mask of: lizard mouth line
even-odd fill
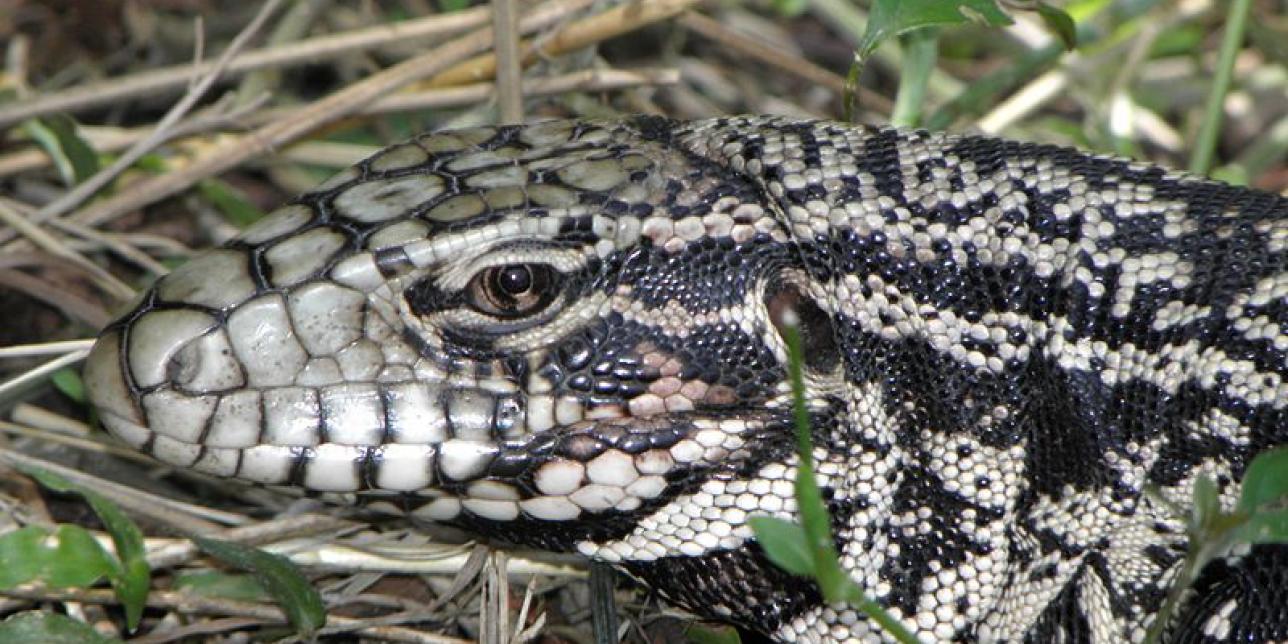
[[[692,411],[631,415],[624,405],[588,405],[571,396],[522,395],[510,387],[418,380],[249,388],[185,393],[174,380],[140,391],[111,335],[88,359],[85,376],[93,391],[119,394],[99,401],[100,418],[113,434],[164,462],[210,474],[268,485],[295,485],[317,492],[385,497],[399,496],[423,499],[410,512],[421,519],[450,520],[464,513],[490,520],[511,520],[524,516],[540,520],[571,520],[589,513],[632,510],[660,498],[672,483],[693,471],[740,459],[748,432],[760,432],[769,422],[764,418],[706,417]]]
[[[157,427],[141,424],[114,410],[102,410],[102,422],[112,433],[168,463],[218,476],[231,477],[268,485],[295,485],[323,493],[360,493],[373,498],[409,495],[423,499],[410,513],[418,519],[452,520],[463,512],[488,520],[513,520],[521,516],[541,520],[573,520],[587,513],[633,510],[660,497],[673,480],[693,471],[743,458],[749,432],[764,431],[766,419],[709,418],[686,412],[639,418],[621,416],[584,419],[538,431],[529,431],[521,411],[504,419],[509,437],[497,437],[500,415],[464,414],[450,404],[433,409],[445,421],[438,430],[419,430],[418,442],[393,442],[374,435],[369,443],[351,444],[325,440],[314,430],[312,441],[292,444],[251,441],[250,445],[220,444],[212,432],[186,440],[163,422]],[[476,393],[472,408],[510,409],[507,397]],[[325,425],[325,417],[299,415],[296,421]],[[424,383],[391,383],[401,391],[414,384],[427,391],[436,385]],[[386,434],[406,441],[413,435]],[[265,399],[277,389],[261,392]],[[246,428],[256,434],[262,427]]]

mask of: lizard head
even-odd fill
[[[751,535],[743,520],[750,509],[787,510],[791,487],[775,486],[778,504],[762,505],[767,491],[725,490],[700,519],[710,530],[667,530],[627,542],[642,520],[683,495],[703,494],[709,480],[736,478],[791,451],[784,348],[777,327],[789,306],[801,313],[810,334],[809,286],[761,187],[742,173],[694,152],[708,136],[668,121],[642,119],[624,124],[553,123],[430,134],[387,149],[299,197],[222,247],[195,259],[156,282],[134,309],[104,330],[85,367],[92,402],[112,434],[170,464],[259,483],[357,495],[423,519],[454,522],[522,542],[626,561],[736,548]],[[836,358],[827,328],[814,332],[809,363],[825,367]]]

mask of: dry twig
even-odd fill
[[[146,605],[152,608],[168,609],[187,614],[230,615],[252,618],[269,623],[283,624],[287,620],[278,607],[251,602],[207,597],[183,592],[154,590],[148,594]],[[470,644],[467,640],[401,627],[383,625],[389,616],[365,619],[328,615],[328,627],[319,633],[325,634],[336,629],[345,629],[386,641],[431,643],[440,644]],[[41,601],[76,602],[95,604],[114,605],[120,603],[113,590],[101,589],[78,590],[44,588],[30,585],[0,590],[0,596]],[[403,617],[403,622],[423,620],[431,616],[420,613]]]
[[[134,289],[120,281],[100,266],[90,261],[55,237],[27,219],[13,208],[4,200],[0,200],[0,223],[6,224],[39,248],[54,256],[65,260],[88,275],[103,290],[122,300],[128,299],[134,295]]]
[[[224,525],[239,525],[249,523],[249,518],[243,515],[185,503],[167,498],[128,486],[116,483],[49,461],[4,448],[0,448],[0,462],[14,467],[23,466],[46,470],[77,484],[99,492],[131,512],[188,533],[210,534],[222,531]]]
[[[530,97],[554,95],[570,92],[601,92],[635,87],[672,85],[679,81],[679,71],[663,68],[638,68],[629,70],[609,69],[588,69],[555,76],[524,78],[521,83],[522,95]],[[381,97],[360,109],[358,114],[369,116],[426,109],[458,107],[487,101],[496,89],[493,83],[473,83],[465,85],[412,92],[400,92]],[[124,148],[146,135],[148,129],[94,128],[82,128],[85,137],[99,153],[111,153]],[[48,166],[51,160],[43,150],[32,148],[0,156],[0,177],[7,176]],[[299,111],[299,107],[279,107],[260,110],[246,114],[237,120],[240,126],[261,125]],[[202,119],[185,125],[185,131],[194,135],[232,125],[219,119]]]
[[[517,19],[518,13],[517,0],[492,0],[493,28],[496,35],[494,49],[497,58],[496,95],[499,109],[500,123],[519,123],[523,121],[523,97],[521,85],[521,71],[520,41],[517,29]]]
[[[286,45],[247,52],[231,59],[224,70],[224,75],[234,75],[260,69],[310,64],[376,47],[443,37],[485,25],[490,14],[486,6],[448,14],[441,14],[307,39]],[[0,106],[0,128],[28,118],[58,112],[76,112],[121,102],[144,96],[154,97],[183,89],[195,74],[209,74],[215,67],[215,62],[192,65],[177,65],[80,85],[64,91],[47,93],[29,99]]]
[[[844,93],[846,81],[844,77],[822,68],[796,55],[764,46],[763,42],[742,34],[698,12],[690,11],[679,17],[678,21],[680,25],[720,45],[741,56],[746,56],[801,78],[813,84],[828,88],[839,96]],[[868,101],[869,97],[865,96],[863,100]]]
[[[149,136],[138,142],[109,166],[96,173],[59,198],[43,207],[32,217],[32,221],[38,224],[66,213],[93,195],[150,151],[164,142],[172,133],[172,128],[188,113],[213,85],[234,55],[254,36],[283,0],[267,0],[255,17],[233,40],[208,73],[198,77],[180,101],[175,104],[155,126]]]
[[[641,0],[613,8],[576,21],[558,30],[548,37],[543,37],[538,45],[526,44],[522,64],[530,64],[541,57],[554,56],[576,50],[674,16],[696,4],[697,0]],[[460,63],[433,76],[418,87],[427,88],[451,86],[493,78],[496,72],[497,60],[495,54],[484,54]]]
[[[74,215],[75,222],[92,225],[100,224],[184,190],[201,179],[219,174],[251,158],[282,146],[327,123],[356,111],[361,105],[419,78],[434,74],[454,63],[489,47],[492,39],[491,28],[486,28],[448,42],[430,51],[393,66],[345,88],[285,118],[278,119],[242,137],[234,137],[194,160],[190,165],[164,175],[140,181],[128,191],[96,203]],[[540,5],[521,21],[521,30],[528,32],[540,29],[568,14],[584,8],[592,0],[551,0]]]

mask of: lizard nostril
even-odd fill
[[[196,349],[196,342],[191,342],[175,353],[169,360],[166,368],[167,378],[173,385],[179,388],[187,389],[191,382],[195,380],[201,368],[201,352]]]
[[[211,316],[202,312],[186,309],[168,309],[145,313],[129,325],[124,344],[132,383],[135,387],[145,389],[173,383],[172,360],[183,348],[218,327],[218,322]]]
[[[245,385],[243,371],[234,354],[225,331],[221,328],[212,331],[190,341],[176,351],[166,363],[167,380],[173,388],[192,393],[207,393],[237,388]]]

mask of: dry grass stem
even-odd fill
[[[443,44],[430,51],[390,67],[334,93],[286,117],[271,122],[243,136],[230,138],[197,158],[186,167],[163,175],[143,180],[127,191],[93,204],[74,215],[74,221],[88,225],[97,225],[177,193],[202,179],[219,174],[250,159],[282,146],[325,124],[354,112],[362,105],[417,79],[432,75],[459,61],[488,48],[492,39],[491,28],[485,28]],[[521,31],[535,31],[589,5],[592,0],[551,0],[533,9],[521,22]]]
[[[102,169],[54,201],[43,207],[32,217],[32,221],[38,224],[68,212],[97,192],[122,172],[132,166],[146,154],[161,144],[172,134],[171,128],[191,110],[219,78],[229,62],[249,41],[259,30],[283,0],[267,0],[253,19],[233,40],[208,73],[193,77],[194,81],[183,97],[165,115],[155,126],[149,135],[135,144],[108,167]]]
[[[77,364],[88,355],[88,350],[81,350],[68,353],[43,363],[8,380],[0,383],[0,406],[11,401],[21,399],[22,394],[30,389],[42,387],[52,374],[61,369],[70,367]],[[0,271],[0,286],[12,285],[13,281],[6,282],[22,275],[13,271]],[[51,303],[62,304],[55,300]]]
[[[83,438],[92,436],[101,437],[91,425],[77,418],[71,417],[34,404],[24,402],[14,405],[9,417],[14,423],[25,424],[31,429],[54,434]]]
[[[546,96],[570,92],[598,92],[645,86],[666,86],[680,82],[679,70],[662,68],[626,69],[588,69],[555,76],[526,78],[521,81],[522,95],[530,97]],[[382,97],[360,109],[358,114],[369,116],[428,109],[466,106],[488,100],[493,94],[496,85],[489,83],[474,83],[466,85],[410,92],[401,92]],[[150,128],[112,128],[82,127],[82,134],[99,153],[111,153],[125,148],[146,136]],[[49,166],[50,158],[43,150],[32,148],[0,156],[0,177],[7,176]],[[279,107],[250,112],[238,120],[237,126],[260,125],[298,111],[298,107]],[[198,132],[193,121],[186,123],[184,129],[193,135],[231,126],[227,119],[205,119],[198,123],[206,128]]]
[[[206,534],[221,532],[224,525],[243,525],[251,520],[243,515],[185,503],[164,497],[88,474],[69,467],[0,447],[0,463],[15,467],[22,466],[43,469],[84,487],[94,490],[136,515],[145,517],[184,532]]]
[[[590,69],[549,77],[532,77],[521,80],[522,94],[526,96],[545,96],[577,91],[596,92],[646,86],[663,86],[676,84],[680,78],[678,70],[662,68],[625,70],[607,69]],[[467,85],[396,94],[382,99],[363,112],[367,114],[387,113],[437,107],[448,107],[466,105],[487,100],[493,88],[491,83],[476,83]]]
[[[742,56],[747,56],[788,73],[799,77],[809,83],[827,88],[839,96],[845,91],[845,78],[812,63],[794,54],[766,47],[763,42],[735,31],[711,18],[695,11],[689,11],[679,17],[678,21],[680,25],[728,49],[733,53]]]
[[[986,134],[997,135],[1055,98],[1062,95],[1070,81],[1069,72],[1062,68],[1049,71],[1026,85],[979,119],[976,125],[977,129]]]
[[[526,52],[523,57],[523,64],[527,65],[544,56],[555,56],[588,46],[674,16],[696,4],[697,0],[639,0],[604,11],[568,24],[547,37],[542,38],[540,44],[534,47],[530,43],[525,46]],[[421,89],[458,85],[491,79],[495,76],[497,61],[495,54],[484,54],[468,60],[435,75],[421,85]]]
[[[94,339],[84,339],[80,340],[72,340],[0,347],[0,360],[6,359],[21,358],[49,355],[61,355],[81,351],[88,351],[93,343]]]
[[[0,201],[0,223],[6,224],[37,247],[57,257],[65,260],[86,273],[99,288],[121,300],[126,300],[134,296],[134,289],[119,280],[100,266],[90,261],[82,255],[70,248],[60,240],[27,219],[4,201]]]
[[[492,551],[489,555],[484,578],[484,590],[479,607],[480,631],[479,640],[480,644],[507,644],[509,633],[509,591],[505,553],[501,551]]]
[[[531,577],[525,588],[524,597],[515,620],[515,633],[508,644],[523,644],[528,641],[532,635],[539,631],[540,627],[544,623],[545,613],[539,614],[534,621],[535,623],[530,627],[525,628],[528,614],[531,609],[536,587],[536,577]]]
[[[517,28],[518,9],[516,0],[492,0],[493,28],[496,35],[494,49],[497,60],[497,72],[495,81],[499,118],[499,123],[519,123],[523,121],[523,94],[521,84],[522,69],[520,51],[520,40]]]
[[[218,532],[217,537],[222,540],[257,546],[293,539],[313,537],[317,535],[343,533],[358,528],[359,524],[330,516],[318,514],[301,514],[224,529]],[[201,554],[199,549],[189,539],[175,539],[162,546],[149,551],[147,558],[149,565],[155,569],[169,568],[187,563]]]
[[[13,436],[21,436],[41,441],[65,446],[82,451],[108,455],[147,465],[155,465],[154,460],[133,450],[104,443],[99,441],[51,432],[46,429],[26,426],[13,422],[0,421],[0,432]]]
[[[372,48],[447,36],[477,28],[487,23],[490,12],[485,6],[462,11],[431,16],[312,38],[289,44],[246,52],[231,59],[223,71],[225,75],[234,75],[260,69],[312,64],[324,59],[333,58]],[[177,93],[185,89],[194,74],[207,74],[214,70],[216,63],[209,62],[192,65],[177,65],[85,84],[63,91],[44,94],[29,99],[0,106],[0,128],[28,118],[58,112],[77,112],[142,97],[154,97],[168,92]]]
[[[7,288],[24,294],[33,299],[47,304],[78,322],[94,328],[98,328],[108,323],[111,318],[107,310],[100,305],[53,282],[35,277],[11,268],[0,269],[0,291]],[[24,268],[40,266],[58,269],[66,268],[49,254],[30,255],[15,253],[10,255],[0,252],[0,257],[22,263]],[[0,396],[6,391],[4,385],[0,385]]]
[[[286,619],[280,610],[274,606],[245,601],[213,598],[183,592],[154,590],[148,594],[146,605],[152,608],[172,610],[183,613],[248,617],[270,623],[285,623]],[[469,640],[432,634],[417,630],[394,626],[369,625],[382,618],[360,619],[328,615],[328,624],[340,627],[347,627],[357,633],[387,641],[406,642],[430,642],[436,644],[469,644]],[[112,605],[119,603],[114,592],[106,589],[75,590],[46,588],[26,585],[0,591],[0,596],[40,601],[79,602],[89,604]],[[416,615],[422,620],[429,615]]]
[[[423,574],[443,574],[459,570],[468,558],[468,554],[462,550],[465,546],[438,546],[428,551],[424,545],[393,547],[387,545],[363,547],[334,544],[326,547],[310,546],[306,548],[283,547],[297,564],[350,572],[395,572]],[[584,562],[572,562],[550,561],[549,553],[512,551],[508,564],[509,574],[530,575],[564,578],[585,578],[587,574]]]
[[[55,219],[48,222],[48,226],[84,241],[69,241],[68,245],[79,250],[94,249],[106,249],[122,259],[157,277],[167,274],[169,269],[149,255],[127,241],[128,237],[99,231],[93,228],[81,225],[66,219]]]
[[[198,621],[173,628],[157,631],[131,639],[129,644],[164,644],[177,641],[206,641],[197,639],[199,636],[220,634],[262,626],[266,623],[272,623],[262,619],[241,617],[228,617],[224,618],[214,618]]]

